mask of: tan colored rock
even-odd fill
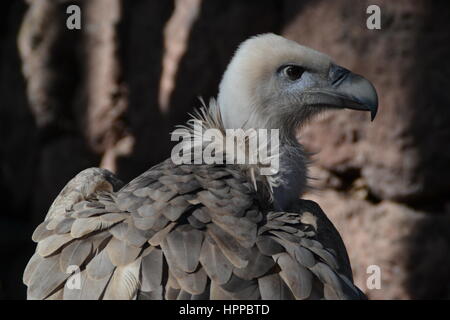
[[[450,296],[448,268],[450,264],[450,236],[442,230],[450,230],[450,214],[445,215],[438,218],[430,217],[428,213],[414,211],[406,206],[387,201],[374,205],[363,199],[357,199],[344,193],[328,190],[306,195],[305,198],[317,201],[341,234],[348,251],[356,283],[371,299],[437,299]],[[370,265],[378,265],[381,270],[381,289],[368,289],[367,280],[370,275],[367,271]]]
[[[337,1],[321,1],[307,5],[301,4],[297,1],[287,1],[287,13],[300,9],[284,29],[284,34],[294,40],[329,54],[340,64],[372,80],[379,93],[380,107],[377,119],[370,125],[368,114],[361,115],[355,111],[333,112],[316,121],[302,133],[302,141],[312,150],[321,152],[317,159],[322,167],[345,175],[350,170],[361,170],[360,175],[366,179],[372,193],[378,198],[407,202],[427,201],[449,195],[450,185],[450,147],[449,111],[450,97],[448,90],[438,89],[448,86],[448,77],[438,61],[446,61],[450,50],[449,45],[439,50],[429,50],[450,41],[448,29],[450,23],[443,13],[445,7],[426,1],[414,1],[402,0],[393,2],[384,0],[364,1],[341,0]],[[380,5],[382,17],[382,30],[368,30],[366,26],[366,8],[372,4]]]

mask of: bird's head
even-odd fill
[[[221,82],[218,98],[218,102],[225,128],[278,128],[285,131],[291,131],[295,129],[311,116],[325,109],[346,108],[370,111],[373,120],[377,111],[378,101],[377,94],[372,84],[367,80],[333,63],[329,57],[321,53],[274,34],[263,34],[251,38],[242,43],[236,52],[225,73]]]

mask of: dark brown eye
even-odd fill
[[[283,72],[291,81],[295,81],[301,78],[302,75],[305,70],[302,67],[294,65],[291,65],[284,67]]]

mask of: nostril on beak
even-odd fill
[[[340,85],[342,81],[344,81],[349,74],[351,74],[349,70],[339,66],[333,64],[330,69],[329,76],[331,80],[331,84],[334,88]]]

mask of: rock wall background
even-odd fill
[[[5,0],[0,2],[0,258],[0,298],[25,298],[25,289],[21,281],[22,271],[34,248],[30,238],[32,230],[43,218],[51,202],[68,180],[85,167],[101,166],[114,170],[121,179],[128,181],[170,154],[169,133],[175,125],[185,121],[190,110],[198,105],[197,96],[209,97],[216,95],[221,75],[237,45],[249,36],[264,32],[275,32],[329,54],[340,64],[374,81],[380,96],[380,110],[375,122],[369,123],[368,115],[351,111],[331,112],[314,121],[300,132],[300,139],[310,151],[317,152],[311,174],[315,190],[304,197],[316,200],[330,217],[342,235],[348,249],[357,284],[373,299],[450,299],[450,63],[450,5],[448,1],[404,0],[391,1],[383,0],[280,0],[247,1],[229,0],[181,0],[169,1],[139,0],[58,0]],[[82,30],[69,30],[65,27],[66,7],[77,3],[82,9]],[[371,4],[380,5],[382,14],[382,30],[366,29],[366,7]],[[380,266],[382,274],[381,290],[370,290],[366,287],[367,269],[371,264]]]

